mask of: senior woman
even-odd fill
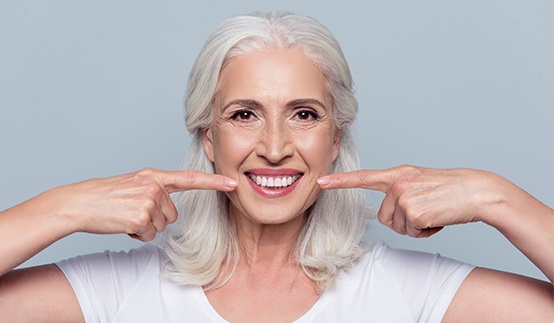
[[[553,281],[554,275],[554,211],[497,174],[467,169],[440,170],[403,166],[381,171],[360,169],[350,130],[357,108],[348,67],[337,42],[323,26],[311,19],[282,12],[236,17],[224,22],[208,40],[192,69],[185,106],[187,127],[194,137],[183,171],[166,172],[152,169],[105,179],[96,179],[53,189],[0,214],[0,235],[6,242],[0,246],[0,321],[139,321],[244,322],[431,321],[538,321],[552,318],[554,310],[552,283],[471,266],[435,255],[391,249],[382,243],[362,244],[367,215],[362,189],[379,190],[387,194],[378,213],[379,221],[401,234],[426,238],[446,225],[482,221],[498,229]],[[81,256],[50,265],[17,270],[12,269],[50,244],[74,232],[123,233],[148,242],[172,223],[158,246],[150,244],[129,252],[111,252]],[[175,207],[169,195],[175,192]]]

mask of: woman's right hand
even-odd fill
[[[235,190],[237,182],[225,176],[191,171],[164,171],[152,169],[144,169],[134,173],[99,179],[93,179],[52,189],[9,209],[0,212],[0,236],[2,240],[0,244],[0,276],[14,268],[59,239],[76,232],[84,232],[100,234],[111,234],[122,233],[143,241],[150,241],[169,224],[177,220],[177,211],[168,194],[180,191],[199,189],[227,191]]]
[[[89,180],[52,189],[7,210],[0,212],[0,300],[0,321],[35,321],[44,319],[44,313],[54,313],[57,321],[84,321],[77,299],[70,284],[58,267],[53,264],[11,271],[11,270],[54,242],[75,232],[85,232],[102,234],[125,233],[135,238],[145,241],[151,240],[169,224],[177,219],[177,211],[169,195],[179,191],[199,189],[230,191],[234,190],[237,182],[225,176],[189,171],[163,171],[151,169],[146,169],[133,173],[107,178]]]
[[[164,171],[152,169],[144,169],[137,172],[108,178],[94,179],[57,188],[52,190],[53,196],[58,199],[56,204],[62,208],[58,211],[69,220],[73,227],[71,231],[101,234],[126,233],[132,237],[144,241],[149,241],[155,238],[156,233],[164,231],[167,225],[176,221],[178,213],[169,195],[174,192],[199,189],[227,191],[233,191],[237,184],[235,180],[221,175],[204,173],[193,171]]]

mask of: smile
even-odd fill
[[[285,188],[291,185],[297,181],[301,176],[299,174],[291,176],[277,176],[273,177],[267,176],[259,176],[252,174],[248,174],[248,176],[251,180],[253,182],[260,187],[272,189],[278,189]]]

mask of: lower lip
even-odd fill
[[[245,176],[247,180],[250,185],[254,190],[254,191],[263,196],[269,198],[276,198],[285,196],[292,192],[302,178],[302,177],[298,178],[293,184],[284,188],[275,189],[271,189],[259,186],[251,180],[249,176],[245,174]]]

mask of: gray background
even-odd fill
[[[357,124],[357,136],[364,168],[386,168],[405,163],[431,167],[470,167],[494,171],[508,178],[550,206],[554,206],[553,5],[552,0],[536,1],[369,1],[362,2],[281,1],[277,4],[267,1],[182,1],[159,3],[155,1],[2,1],[0,8],[0,209],[5,209],[52,187],[93,177],[109,176],[149,167],[175,170],[189,142],[182,120],[182,101],[187,77],[193,61],[210,32],[225,18],[246,12],[285,9],[314,17],[330,28],[341,44],[352,69],[361,110]],[[436,252],[471,263],[543,278],[542,274],[503,237],[493,229],[481,224],[450,227],[431,239],[417,240],[398,236],[376,223],[370,236],[384,239],[393,246]],[[31,265],[58,260],[74,255],[107,249],[127,249],[141,244],[124,236],[100,236],[77,234],[58,242],[25,264]],[[368,192],[368,200],[377,208],[382,195]]]

